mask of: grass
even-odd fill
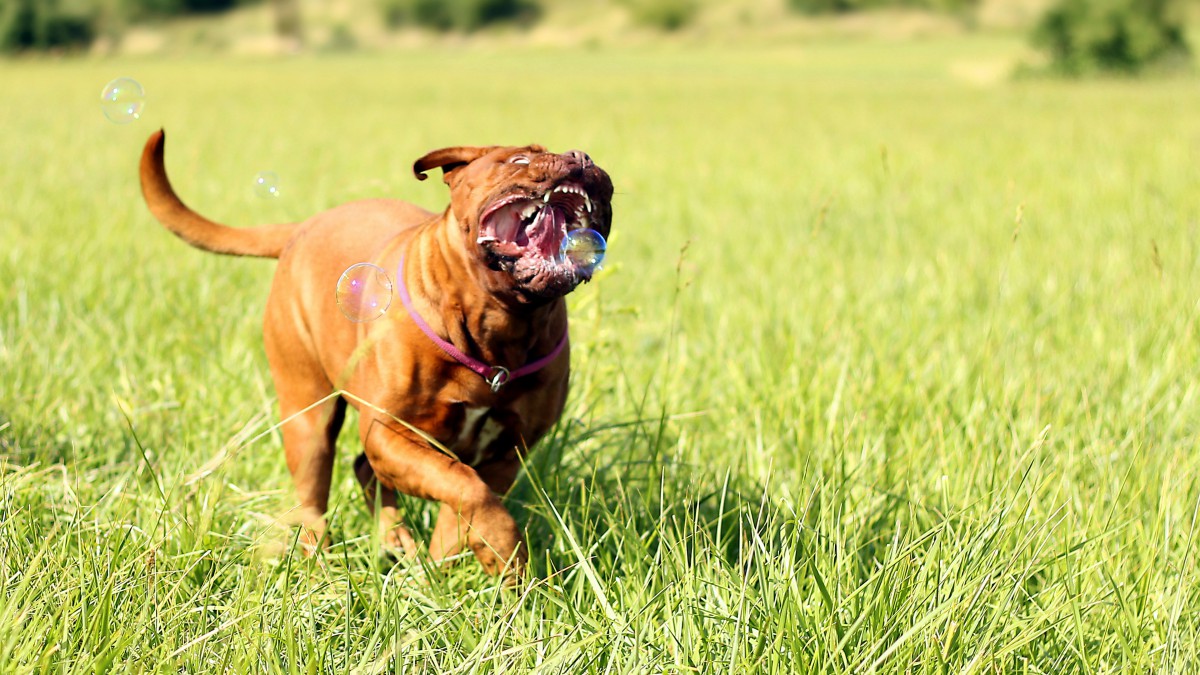
[[[1199,94],[1194,81],[970,82],[953,76],[957,64],[1008,58],[1014,44],[949,38],[925,42],[626,52],[453,51],[286,60],[26,61],[0,65],[10,104],[0,112],[0,187],[0,671],[1109,673],[1200,670],[1197,538],[1200,408],[1196,288],[1200,288]],[[168,166],[183,197],[208,215],[238,224],[294,219],[349,199],[390,194],[438,207],[446,197],[438,181],[415,182],[408,167],[424,151],[447,144],[541,142],[558,149],[584,147],[616,180],[616,221],[606,273],[572,298],[575,378],[567,414],[507,500],[529,536],[535,579],[519,592],[502,591],[471,562],[446,568],[381,560],[349,469],[355,434],[346,433],[335,476],[334,545],[318,562],[292,552],[294,533],[274,527],[289,491],[258,327],[272,263],[214,257],[187,248],[151,221],[140,201],[134,171],[141,142],[158,125],[169,130]],[[105,122],[95,100],[104,82],[124,74],[140,80],[150,94],[144,119],[126,127]],[[278,172],[283,196],[267,202],[252,195],[254,174]],[[430,533],[431,506],[410,500],[402,505],[418,536]]]

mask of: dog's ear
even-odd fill
[[[425,180],[427,171],[440,167],[443,171],[443,179],[448,185],[454,171],[485,155],[499,146],[456,146],[431,151],[416,161],[413,166],[414,173],[418,180]]]

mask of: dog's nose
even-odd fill
[[[592,166],[592,161],[586,153],[580,150],[570,150],[565,153],[565,156],[573,160],[583,168],[587,168]]]

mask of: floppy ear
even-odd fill
[[[425,180],[427,171],[440,167],[443,171],[443,178],[448,184],[451,173],[455,170],[462,167],[494,150],[497,146],[456,146],[431,151],[416,161],[413,166],[414,173],[418,180]]]

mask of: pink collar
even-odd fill
[[[397,269],[396,279],[400,298],[410,316],[416,324],[441,350],[464,366],[478,374],[491,386],[493,392],[498,392],[502,386],[514,379],[534,373],[554,361],[568,343],[568,332],[565,328],[562,338],[549,354],[512,371],[502,366],[492,366],[465,354],[448,341],[439,336],[414,308],[405,283],[404,272],[405,255],[402,254]]]

